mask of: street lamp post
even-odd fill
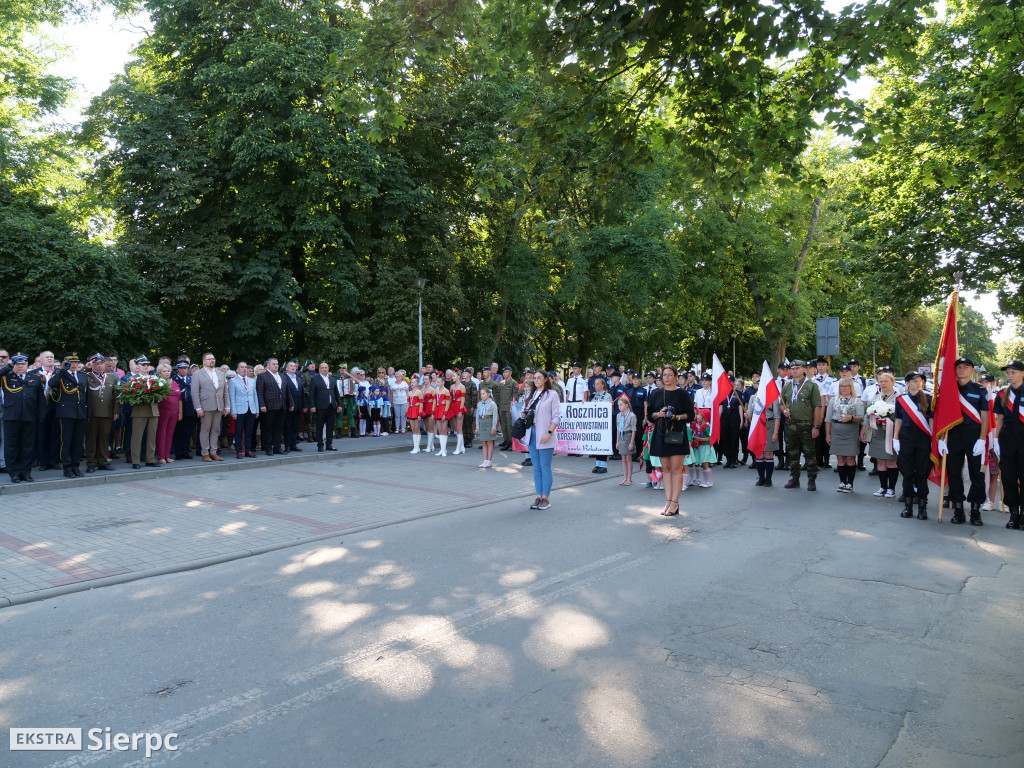
[[[418,290],[419,297],[418,306],[418,340],[419,362],[419,369],[418,373],[423,370],[423,350],[422,327],[422,292],[429,279],[422,277],[416,277],[415,284]]]
[[[736,357],[736,343],[737,333],[731,333],[732,345],[732,350],[733,374],[737,376]]]
[[[872,339],[872,370],[874,371],[876,367],[876,359],[875,361],[876,353],[876,340],[877,340],[874,336]]]

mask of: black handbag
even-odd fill
[[[663,438],[663,443],[666,445],[684,445],[688,443],[686,432],[684,431],[677,431],[666,429]]]
[[[526,433],[534,424],[536,402],[539,398],[539,394],[531,402],[521,413],[520,417],[513,422],[511,430],[513,438],[522,441],[525,437]]]

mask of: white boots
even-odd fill
[[[461,433],[457,435],[457,443],[456,447],[453,452],[453,455],[461,454],[465,454],[465,448],[464,437]]]
[[[427,437],[427,443],[425,448],[425,452],[429,453],[433,453],[433,449],[435,434],[432,432],[428,432]]]
[[[442,435],[438,435],[438,440],[440,444],[440,450],[435,454],[436,456],[445,457],[447,456],[446,445],[447,447],[448,437],[446,433]]]
[[[413,445],[413,450],[410,451],[411,454],[418,454],[420,451],[421,438],[421,434],[417,431],[412,435]]]

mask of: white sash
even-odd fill
[[[976,408],[968,402],[963,393],[959,393],[959,399],[963,412],[979,425],[981,424],[981,418],[980,414]]]
[[[1007,388],[1007,406],[1012,415],[1016,401],[1016,397],[1011,389]],[[1024,423],[1024,408],[1018,411],[1018,416],[1021,422]]]
[[[905,410],[911,418],[918,428],[930,436],[932,433],[927,421],[923,416],[914,400],[908,395],[903,395],[900,398]]]

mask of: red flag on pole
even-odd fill
[[[934,424],[931,457],[933,469],[929,479],[936,484],[943,484],[940,475],[941,457],[939,456],[937,441],[945,438],[948,431],[962,422],[962,415],[959,399],[959,392],[955,371],[955,362],[958,358],[957,325],[958,291],[954,291],[951,296],[934,367],[934,384],[932,406],[934,417]]]
[[[720,435],[720,405],[729,395],[733,391],[733,387],[716,353],[713,353],[712,380],[711,390],[712,396],[710,445],[718,444]]]
[[[748,437],[748,449],[755,459],[760,458],[767,443],[767,412],[771,405],[779,399],[780,393],[777,383],[771,373],[768,363],[764,361],[758,390],[750,406],[750,414],[751,422]]]

